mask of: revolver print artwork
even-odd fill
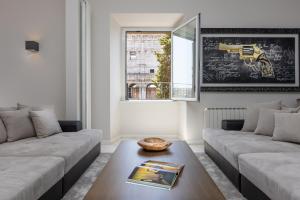
[[[232,53],[239,54],[239,58],[244,61],[245,65],[249,67],[252,71],[260,72],[262,77],[273,78],[275,77],[274,71],[272,65],[270,61],[267,57],[264,51],[255,44],[236,45],[232,45],[223,43],[219,43],[219,50],[227,51],[227,53]],[[255,65],[254,61],[258,63],[258,65]]]
[[[299,50],[298,35],[262,34],[257,34],[252,37],[250,34],[245,35],[241,34],[236,35],[230,34],[205,34],[201,36],[201,81],[202,87],[256,87],[268,87],[272,86],[281,87],[287,87],[297,85],[299,78],[299,67],[298,56]]]

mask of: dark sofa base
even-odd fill
[[[226,159],[211,146],[206,142],[204,142],[205,153],[210,157],[223,172],[228,178],[235,186],[237,188],[238,188],[242,195],[248,199],[249,200],[270,200],[270,198],[252,183],[245,177],[239,173],[239,171],[234,168]]]
[[[64,177],[53,186],[44,194],[37,200],[60,200],[75,183],[90,165],[97,157],[100,154],[101,144],[99,143],[74,166],[70,170]]]
[[[245,198],[246,197],[249,200],[269,200],[271,199],[267,196],[258,188],[245,177],[242,174],[241,177],[241,192]]]
[[[40,200],[57,200],[61,199],[62,195],[62,189],[63,184],[62,179],[59,181],[53,186],[44,194],[38,199]]]
[[[234,168],[227,160],[212,147],[206,142],[204,142],[204,146],[205,152],[218,166],[228,178],[235,186],[240,192],[240,175],[239,171]]]
[[[87,155],[86,155],[74,166],[70,169],[70,170],[63,178],[63,195],[67,194],[66,193],[74,184],[80,177],[95,159],[100,153],[101,145],[99,142]]]

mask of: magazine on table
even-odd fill
[[[141,185],[157,187],[167,189],[171,189],[172,187],[175,183],[178,177],[184,166],[185,165],[180,165],[175,163],[156,161],[150,160],[143,163],[139,166],[136,166],[128,178],[128,183],[140,184]]]

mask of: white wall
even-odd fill
[[[41,105],[50,104],[55,106],[58,118],[64,119],[65,115],[65,79],[65,23],[65,3],[61,0],[1,0],[0,5],[0,42],[1,46],[0,51],[0,106],[10,106],[14,105],[18,102],[31,105]],[[40,53],[34,54],[25,51],[25,40],[36,40],[40,42]]]
[[[202,13],[202,27],[239,27],[268,27],[272,28],[281,27],[300,27],[300,15],[299,11],[300,5],[300,1],[294,0],[254,0],[250,1],[246,0],[229,0],[225,1],[221,0],[155,0],[150,1],[132,0],[90,0],[92,7],[92,23],[93,27],[92,36],[93,45],[92,46],[93,56],[92,60],[93,74],[93,127],[104,129],[105,133],[105,138],[110,139],[110,98],[112,98],[109,93],[111,81],[110,80],[110,58],[109,54],[110,42],[110,17],[112,13],[183,13],[186,20],[200,12]],[[144,106],[144,104],[121,104],[120,133],[129,134],[134,133],[139,134],[160,130],[161,135],[166,135],[172,132],[177,132],[189,141],[201,141],[201,135],[203,108],[208,106],[227,105],[245,105],[260,101],[267,101],[280,98],[289,104],[293,104],[299,94],[284,93],[270,94],[266,93],[262,94],[248,93],[206,93],[202,94],[200,103],[188,103],[185,108],[184,103],[176,107],[156,104],[149,106]],[[171,117],[171,123],[164,126],[159,122],[163,118],[153,116],[158,116]],[[178,126],[174,125],[179,121],[183,121],[181,113],[186,115],[186,121]],[[152,117],[152,126],[146,126],[145,122],[148,120],[148,114]],[[178,130],[165,130],[166,126],[171,127],[172,125]],[[139,122],[138,126],[132,127],[135,121]],[[153,110],[156,107],[163,110]],[[173,115],[166,115],[169,111]],[[173,117],[176,112],[179,116]]]
[[[150,20],[144,15],[137,14],[138,19],[133,23],[133,19],[126,19],[132,17],[131,15],[113,14],[110,19],[111,21],[110,30],[110,133],[109,137],[110,141],[114,141],[122,137],[143,137],[151,135],[163,135],[166,137],[177,137],[178,133],[179,119],[180,115],[178,111],[178,107],[176,102],[164,101],[165,102],[149,101],[120,101],[120,99],[124,99],[125,87],[124,83],[125,81],[125,71],[123,58],[126,58],[123,51],[125,46],[120,44],[125,40],[122,27],[127,27],[129,24],[137,24],[136,21],[146,20]],[[172,24],[180,19],[181,15],[175,14],[171,16],[175,18],[169,18],[169,15],[158,15],[167,20],[162,23],[166,24]],[[151,21],[156,21],[153,19],[156,15],[151,15]]]
[[[95,3],[97,4],[97,1],[90,1],[91,5],[92,17],[91,22],[92,20],[92,128],[97,128],[103,130],[103,139],[110,139],[110,74],[110,14],[104,10],[100,4],[100,8],[95,9]]]
[[[66,120],[80,120],[80,0],[65,0],[65,39],[65,43],[66,71],[66,81],[65,85],[66,89]]]
[[[121,42],[121,28],[119,24],[117,23],[113,17],[111,17],[110,38],[110,134],[110,139],[115,140],[119,138],[120,126],[120,112],[121,112],[120,108],[121,90],[121,66],[120,68],[121,62],[121,50],[120,46]]]
[[[151,102],[147,101],[137,102],[125,102],[125,101],[121,103],[121,106],[120,133],[122,137],[136,137],[157,136],[161,136],[173,138],[178,136],[180,123],[179,119],[181,115],[178,103],[174,102]]]

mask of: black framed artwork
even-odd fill
[[[201,49],[200,52],[200,79],[201,91],[251,91],[255,92],[259,91],[266,92],[283,92],[300,91],[299,82],[299,29],[264,29],[250,28],[246,29],[210,28],[201,29],[200,42]]]

